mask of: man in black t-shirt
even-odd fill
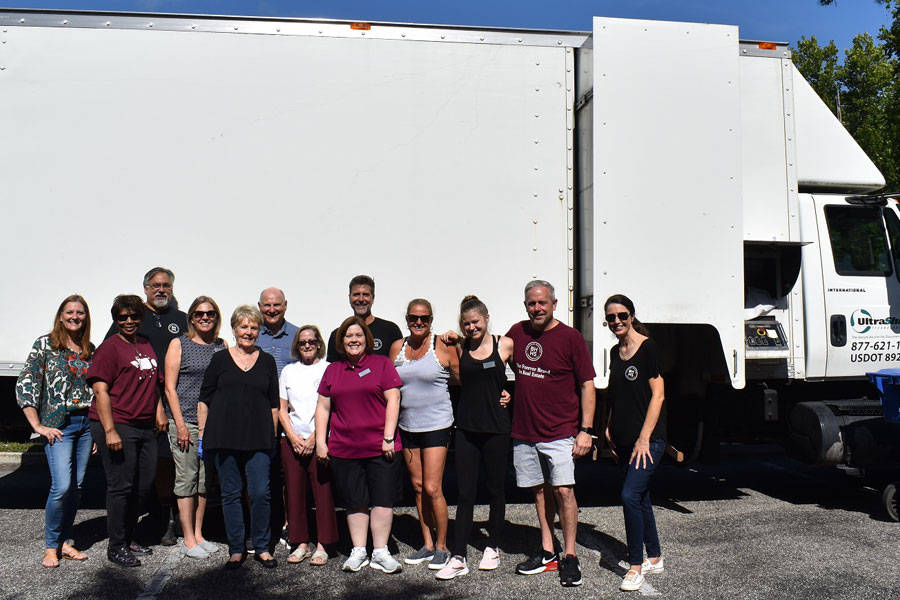
[[[351,279],[349,286],[349,303],[356,316],[364,319],[374,338],[374,354],[388,356],[392,344],[403,337],[400,329],[395,323],[375,317],[371,312],[371,308],[374,303],[375,281],[367,275],[359,275]],[[340,341],[336,340],[337,328],[330,333],[327,349],[327,362],[337,362],[341,356],[337,350]]]

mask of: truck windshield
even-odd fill
[[[872,276],[885,277],[891,275],[893,271],[892,265],[893,261],[890,254],[880,207],[848,206],[829,205],[824,208],[836,272],[840,275],[853,276]]]
[[[895,275],[900,281],[900,220],[895,211],[888,207],[884,207],[883,211],[891,247],[891,251],[893,262]]]

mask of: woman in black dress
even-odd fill
[[[626,530],[629,568],[620,586],[623,591],[637,591],[643,583],[645,574],[663,572],[664,565],[648,488],[649,482],[665,452],[666,416],[664,401],[664,385],[658,364],[657,346],[647,335],[647,330],[635,317],[635,310],[632,301],[624,295],[613,295],[604,303],[606,324],[619,341],[611,352],[609,394],[611,409],[606,431],[606,439],[616,458],[630,456],[621,493]],[[647,560],[643,559],[644,545],[647,551]]]
[[[258,348],[256,344],[263,318],[258,308],[243,304],[234,310],[231,321],[236,344],[227,350],[215,353],[205,374],[198,405],[199,446],[201,450],[212,455],[219,475],[222,499],[222,507],[230,553],[225,569],[237,569],[243,561],[245,546],[242,500],[242,489],[245,482],[250,500],[250,534],[255,551],[254,558],[266,568],[274,568],[278,564],[269,551],[270,533],[270,491],[269,480],[270,458],[275,445],[279,405],[278,374],[274,358]]]

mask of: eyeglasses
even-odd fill
[[[621,312],[617,313],[612,313],[606,314],[605,319],[607,323],[611,324],[615,322],[618,317],[619,322],[623,322],[623,323],[629,319],[631,315],[626,312]]]
[[[198,319],[205,317],[212,319],[217,317],[217,313],[213,310],[207,311],[203,311],[197,310],[192,313],[192,317]]]
[[[140,322],[141,318],[138,314],[132,313],[126,314],[119,314],[116,318],[117,322],[123,323],[129,320],[136,322]]]
[[[171,283],[151,283],[144,286],[151,289],[156,290],[165,289],[170,291],[173,287]]]
[[[297,345],[298,348],[302,348],[307,346],[316,347],[319,345],[318,340],[298,340]]]
[[[407,314],[406,317],[408,323],[415,323],[419,321],[425,324],[429,324],[432,320],[433,315],[415,315]]]

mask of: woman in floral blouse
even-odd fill
[[[45,550],[41,566],[48,568],[58,567],[60,558],[77,561],[87,560],[87,555],[71,546],[70,538],[92,444],[88,411],[94,395],[85,378],[95,348],[90,342],[90,314],[86,301],[80,295],[71,295],[63,300],[56,313],[52,331],[36,340],[16,384],[17,401],[33,430],[44,438],[44,447],[51,475],[51,486],[45,509]]]

